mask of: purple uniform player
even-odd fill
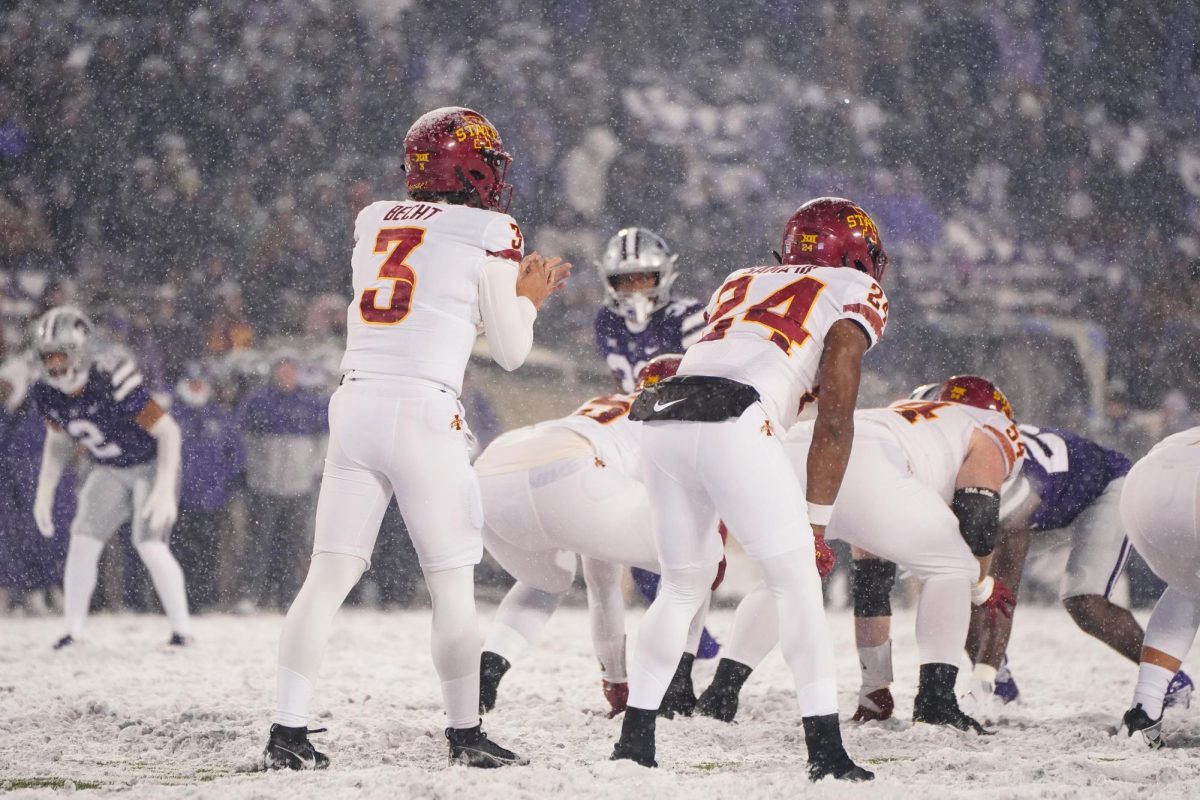
[[[55,491],[77,442],[85,446],[94,462],[80,492],[77,511],[70,525],[70,538],[64,574],[64,613],[67,631],[55,648],[71,645],[81,636],[97,578],[98,563],[106,542],[125,522],[132,522],[132,542],[146,566],[172,628],[171,644],[184,645],[191,630],[182,570],[166,544],[176,516],[182,441],[178,425],[150,396],[134,361],[117,353],[93,354],[93,325],[79,310],[62,306],[48,311],[38,322],[34,338],[44,374],[31,390],[34,403],[48,425],[33,511],[39,531],[48,538],[55,535],[53,512]]]
[[[609,368],[620,391],[625,394],[634,391],[637,375],[650,360],[659,355],[682,352],[699,338],[705,326],[705,304],[690,298],[672,299],[672,287],[678,276],[677,256],[660,236],[644,228],[629,227],[621,230],[609,240],[598,266],[605,294],[604,304],[598,312],[595,322],[597,349]],[[631,572],[640,592],[650,601],[657,595],[659,575],[632,567]],[[696,657],[703,659],[715,657],[719,646],[705,628]]]

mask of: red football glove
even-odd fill
[[[831,573],[836,565],[836,554],[829,546],[823,536],[814,535],[814,540],[816,555],[816,564],[820,577],[823,579]]]
[[[629,687],[627,682],[611,683],[606,680],[602,680],[602,687],[605,698],[609,704],[611,709],[608,715],[610,719],[624,712],[627,707],[629,692]]]
[[[995,625],[998,612],[1011,619],[1017,600],[1010,588],[1001,580],[988,576],[972,589],[972,604],[987,610],[990,624]]]

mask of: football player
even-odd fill
[[[835,666],[815,560],[815,535],[824,534],[849,456],[862,357],[884,332],[888,303],[878,283],[888,263],[874,222],[861,207],[841,198],[818,198],[802,205],[786,223],[780,265],[745,268],[732,273],[711,297],[704,336],[687,350],[677,375],[644,390],[634,402],[630,417],[647,423],[642,429],[642,472],[649,499],[663,586],[642,621],[631,670],[629,703],[612,757],[655,766],[655,723],[659,706],[678,665],[694,615],[706,600],[722,554],[720,539],[711,535],[718,514],[760,569],[778,605],[783,653],[794,674],[807,745],[809,778],[871,779],[873,774],[855,765],[843,747],[837,713]],[[802,396],[813,390],[819,368],[823,391],[807,473],[807,502],[779,437],[796,419]]]
[[[494,360],[508,371],[521,366],[533,345],[533,322],[543,301],[564,284],[571,266],[535,253],[523,257],[523,233],[506,211],[512,190],[506,179],[511,160],[495,127],[477,111],[450,106],[426,113],[414,123],[403,139],[408,200],[372,202],[356,216],[351,264],[354,298],[349,306],[342,381],[329,406],[330,437],[316,515],[314,547],[308,575],[286,617],[279,649],[276,709],[263,759],[265,768],[326,768],[329,759],[312,747],[307,731],[312,688],[336,612],[368,566],[384,513],[394,493],[419,559],[432,602],[432,653],[446,708],[450,763],[489,768],[527,762],[485,737],[478,714],[480,645],[472,576],[482,554],[482,516],[477,479],[468,460],[470,434],[458,399],[467,362],[481,327]]]
[[[1135,736],[1151,748],[1160,748],[1162,712],[1167,689],[1175,679],[1200,627],[1200,525],[1197,520],[1197,498],[1200,494],[1200,428],[1192,428],[1165,438],[1132,467],[1126,478],[1120,500],[1120,515],[1131,542],[1154,572],[1168,584],[1150,617],[1141,650],[1139,672],[1131,708],[1123,715],[1122,727],[1127,736]]]
[[[985,728],[961,710],[954,692],[959,658],[967,636],[972,604],[1011,614],[1012,596],[1005,586],[989,576],[989,563],[999,524],[1000,488],[1006,477],[1020,466],[1023,454],[1009,402],[991,382],[975,376],[956,376],[943,383],[932,401],[903,401],[881,409],[862,410],[854,414],[854,446],[827,534],[902,565],[923,584],[915,624],[920,661],[919,688],[913,711],[914,721],[985,733]],[[711,685],[700,698],[698,712],[728,721],[734,718],[740,686],[774,644],[773,604],[762,587],[749,594],[739,606],[728,648]],[[812,422],[793,427],[784,443],[795,465],[809,461],[814,434]],[[890,674],[890,642],[858,649],[865,668],[879,660],[884,647]],[[882,603],[887,597],[863,596],[862,604]]]
[[[621,230],[608,241],[598,266],[605,300],[595,319],[595,334],[598,351],[610,369],[620,392],[627,393],[634,391],[635,377],[646,364],[657,355],[682,352],[700,337],[705,325],[705,305],[692,298],[673,298],[672,291],[679,274],[676,264],[678,257],[662,237],[645,228],[629,227]],[[633,566],[631,571],[636,587],[651,602],[659,591],[659,575]],[[720,647],[705,629],[699,647],[699,658],[713,658]]]
[[[181,434],[177,423],[152,399],[133,360],[114,351],[96,352],[92,322],[77,308],[62,306],[48,310],[35,325],[34,344],[41,360],[42,376],[32,389],[34,404],[46,420],[47,429],[34,506],[35,521],[43,537],[54,536],[53,508],[56,489],[77,442],[86,447],[94,463],[80,491],[76,513],[72,521],[63,581],[66,633],[55,645],[56,650],[73,644],[81,636],[97,580],[99,559],[106,543],[123,524],[132,521],[132,543],[148,570],[171,628],[170,645],[186,645],[191,632],[183,572],[167,545],[176,515],[181,456]]]
[[[474,464],[480,478],[485,523],[483,535],[486,548],[517,581],[501,603],[486,639],[481,660],[481,709],[488,712],[495,704],[499,682],[514,661],[531,646],[574,582],[576,554],[582,555],[595,652],[600,663],[603,692],[614,715],[624,710],[628,694],[621,566],[637,566],[655,575],[659,568],[651,530],[649,502],[639,474],[639,424],[628,419],[633,394],[614,394],[591,399],[568,416],[509,432],[492,443]],[[665,713],[690,713],[696,701],[690,675],[707,602],[698,613],[672,685],[661,709]],[[640,370],[638,390],[676,373],[680,355],[658,355]]]

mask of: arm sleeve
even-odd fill
[[[516,295],[517,263],[503,258],[489,257],[484,263],[479,282],[479,304],[486,337],[492,357],[505,370],[512,371],[522,365],[532,348],[533,340],[533,324],[538,313],[531,300]]]
[[[867,336],[871,347],[877,344],[883,335],[887,321],[889,304],[886,297],[878,283],[861,273],[854,273],[856,279],[850,282],[842,298],[838,318],[848,319],[859,325]]]
[[[47,492],[52,497],[56,489],[73,450],[73,443],[71,438],[66,432],[47,427],[37,487],[37,493],[41,495]]]
[[[182,437],[180,428],[174,419],[168,414],[164,414],[146,431],[157,440],[157,460],[154,484],[152,491],[157,492],[162,491],[177,495],[181,464]]]

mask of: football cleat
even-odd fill
[[[447,728],[445,734],[449,742],[449,764],[478,768],[496,768],[511,766],[527,765],[530,761],[491,741],[481,729],[481,725],[477,725],[472,728],[464,729]]]
[[[1007,657],[1005,655],[997,672],[993,692],[996,698],[1000,700],[1003,705],[1015,702],[1019,699],[1020,692],[1013,675],[1008,667]]]
[[[810,780],[814,782],[830,777],[840,780],[855,782],[871,781],[875,774],[856,765],[846,752],[842,742],[837,714],[828,715],[806,717],[802,719],[808,756],[808,773]]]
[[[889,688],[885,687],[864,695],[860,693],[858,708],[850,721],[860,723],[875,721],[881,721],[889,719],[893,716],[894,708],[894,701]]]
[[[308,739],[309,734],[325,732],[325,728],[309,730],[305,727],[288,727],[273,723],[270,729],[269,740],[262,754],[263,769],[269,771],[286,769],[297,770],[321,770],[328,768],[329,760],[323,753],[316,750]]]
[[[173,632],[167,644],[168,646],[177,647],[183,647],[191,645],[192,641],[191,637],[187,637]]]
[[[725,722],[733,722],[738,710],[740,689],[753,670],[749,666],[723,657],[719,662],[715,675],[709,686],[700,696],[695,707],[695,713]]]
[[[976,720],[962,711],[958,704],[954,691],[958,669],[954,665],[938,663],[927,663],[920,666],[920,677],[918,694],[914,702],[913,721],[934,725],[941,725],[963,731],[973,731],[979,735],[993,735],[994,731],[987,730]]]
[[[62,637],[52,646],[54,650],[60,650],[75,644],[75,639],[69,634]]]
[[[629,707],[626,711],[619,740],[614,747],[610,760],[630,760],[644,767],[653,768],[657,767],[656,754],[656,723],[658,711]]]
[[[480,673],[479,712],[483,714],[491,711],[496,704],[499,684],[502,678],[511,667],[510,662],[494,652],[488,651],[482,651],[480,662]]]
[[[1194,688],[1192,679],[1180,669],[1172,678],[1167,688],[1163,702],[1164,708],[1173,707],[1190,708],[1190,699]]]
[[[1125,713],[1122,722],[1122,728],[1128,737],[1137,737],[1150,749],[1154,750],[1163,746],[1161,735],[1162,716],[1152,721],[1139,703]]]
[[[697,700],[691,674],[695,656],[689,653],[684,653],[681,657],[675,673],[671,681],[660,705],[659,714],[668,718],[672,718],[677,714],[690,717],[697,704]]]

